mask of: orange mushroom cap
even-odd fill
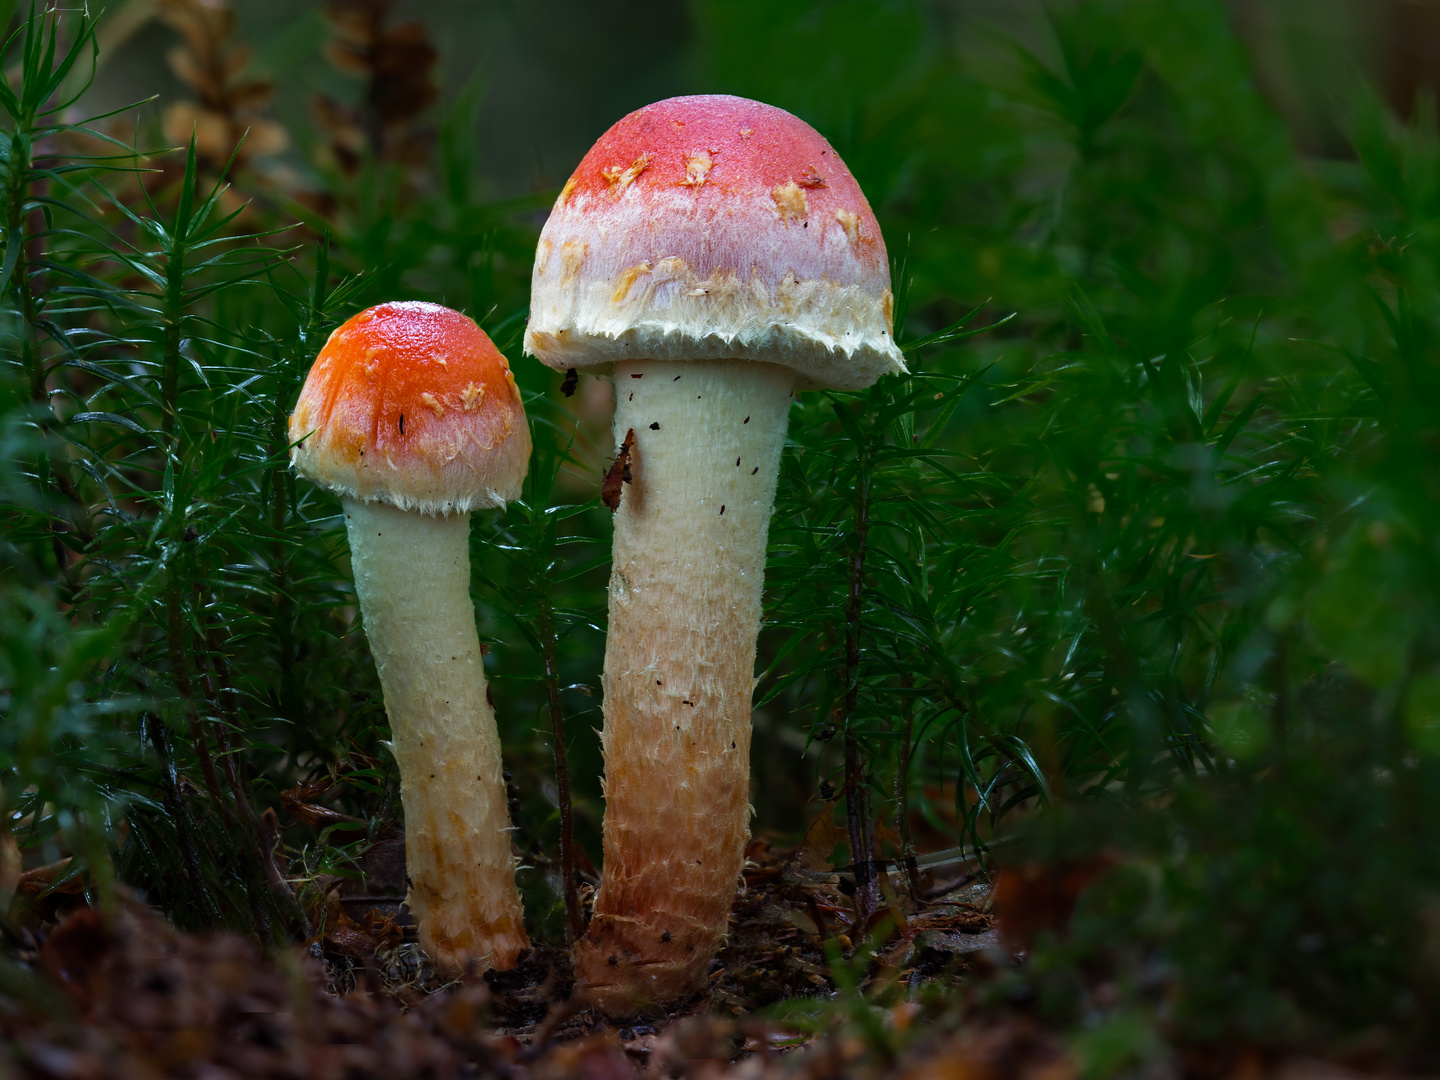
[[[414,301],[382,304],[357,314],[333,332],[313,364],[290,419],[291,459],[298,472],[325,488],[362,500],[385,502],[407,510],[439,515],[500,506],[518,497],[528,466],[531,441],[522,401],[506,359],[471,319],[442,305]]]

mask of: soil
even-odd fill
[[[1084,1074],[1066,1037],[1041,1023],[1033,1001],[1013,993],[1026,947],[1039,932],[1064,930],[1082,885],[1111,865],[1105,857],[1058,865],[1029,864],[1003,869],[994,888],[974,880],[961,859],[931,858],[908,896],[908,875],[892,874],[867,944],[857,951],[852,881],[804,852],[775,853],[764,841],[753,842],[727,940],[702,994],[662,1014],[616,1023],[585,1008],[574,990],[567,949],[538,944],[509,972],[474,972],[448,983],[436,978],[419,949],[395,887],[403,880],[403,846],[388,837],[362,856],[360,878],[337,881],[323,894],[323,931],[303,946],[267,955],[236,934],[179,932],[133,895],[122,893],[109,911],[86,907],[85,890],[50,866],[24,875],[20,890],[31,928],[17,929],[0,964],[0,1077],[27,1080],[249,1080],[348,1080],[421,1078],[782,1080],[1070,1080]],[[1345,1079],[1359,1075],[1329,1062],[1289,1059],[1248,1047],[1178,1047],[1145,1077]]]
[[[232,933],[180,933],[134,897],[123,897],[110,912],[79,906],[50,925],[24,932],[11,960],[0,962],[0,1075],[61,1080],[170,1077],[227,1078],[579,1077],[594,1080],[636,1077],[931,1075],[956,1075],[945,1056],[964,1051],[967,1076],[1067,1075],[1061,1043],[1018,1020],[967,1043],[943,1036],[909,1038],[925,1025],[922,988],[957,986],[974,965],[994,964],[1004,954],[989,909],[989,891],[956,866],[926,876],[927,900],[909,900],[897,874],[872,955],[854,957],[852,887],[842,874],[809,869],[792,853],[775,853],[762,841],[751,846],[744,890],[734,903],[730,934],[703,994],[665,1013],[617,1025],[589,1011],[576,998],[566,949],[538,945],[512,971],[479,973],[445,984],[433,976],[385,879],[394,844],[374,853],[372,874],[328,893],[325,931],[303,947],[268,956]],[[878,1014],[887,1031],[867,1035],[838,1006],[837,978],[901,1003]],[[910,1044],[902,1060],[893,1048]]]

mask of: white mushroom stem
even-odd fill
[[[605,817],[603,877],[590,927],[577,948],[577,975],[589,999],[613,1015],[682,996],[701,985],[722,936],[740,875],[748,833],[750,719],[768,529],[796,377],[787,368],[745,360],[681,362],[627,361],[616,365],[614,432],[618,446],[632,429],[631,477],[614,520],[614,549],[604,676]]]
[[[499,739],[486,682],[470,592],[469,513],[436,516],[404,511],[384,503],[344,499],[354,578],[367,638],[378,669],[399,769],[405,824],[409,908],[418,922],[421,945],[442,970],[455,973],[473,959],[483,968],[509,966],[527,944],[514,871]]]

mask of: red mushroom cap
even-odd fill
[[[541,234],[532,281],[532,309],[525,349],[554,368],[598,367],[623,359],[752,359],[788,365],[813,385],[856,389],[905,366],[892,339],[893,299],[884,240],[864,194],[834,149],[806,123],[779,108],[732,96],[704,95],[669,99],[640,109],[616,123],[591,149],[563,189]]]
[[[302,475],[327,488],[365,501],[383,501],[405,509],[440,515],[502,505],[519,495],[532,445],[521,399],[506,359],[471,319],[439,304],[394,301],[357,313],[331,335],[311,368],[289,423],[293,464]]]

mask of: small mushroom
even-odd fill
[[[293,465],[300,474],[342,496],[355,583],[367,638],[378,669],[401,781],[410,908],[418,922],[421,945],[442,970],[455,974],[475,960],[483,967],[508,968],[528,944],[515,880],[499,739],[487,688],[470,591],[470,513],[518,498],[532,445],[521,399],[505,359],[469,317],[433,303],[386,303],[356,315],[333,333],[312,366],[290,421]]]
[[[542,233],[540,249],[578,253],[571,261],[537,259],[526,350],[557,370],[611,371],[628,392],[616,395],[615,442],[633,433],[628,484],[618,485],[604,686],[605,815],[603,876],[589,930],[576,948],[577,978],[589,999],[614,1016],[688,995],[701,985],[726,927],[748,835],[750,716],[767,536],[791,401],[797,387],[861,388],[905,367],[891,337],[893,300],[884,241],[860,187],[822,137],[801,120],[777,108],[730,96],[699,96],[666,100],[626,116],[599,140],[565,186]]]

